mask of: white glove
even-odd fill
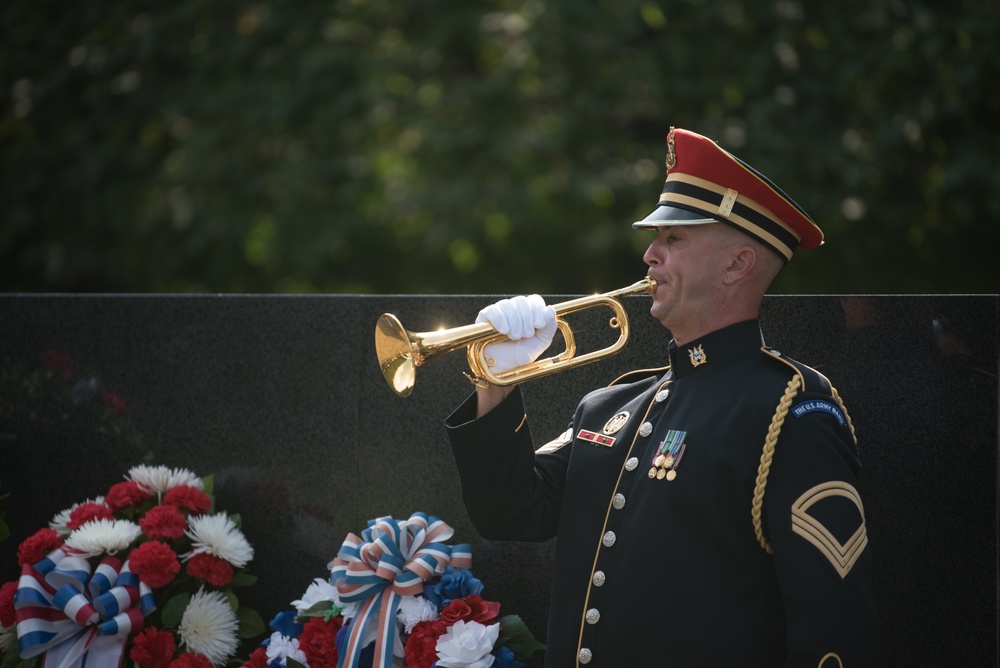
[[[557,329],[555,308],[551,305],[547,306],[538,294],[504,299],[482,309],[476,319],[477,323],[488,322],[501,334],[509,338],[509,342],[490,344],[484,351],[485,357],[495,359],[495,365],[490,367],[491,373],[498,374],[531,363],[541,355],[550,345]]]

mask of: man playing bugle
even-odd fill
[[[483,538],[538,541],[557,537],[546,652],[546,666],[871,666],[876,662],[875,606],[872,589],[872,557],[858,485],[860,466],[854,431],[845,405],[824,375],[765,346],[757,318],[762,299],[772,280],[796,249],[820,246],[824,235],[803,210],[764,176],[702,135],[672,127],[667,138],[667,179],[657,208],[633,227],[656,233],[643,258],[656,285],[650,313],[671,332],[667,367],[630,373],[582,398],[564,434],[535,450],[518,386],[497,387],[475,376],[476,392],[446,420],[470,516]],[[489,345],[494,375],[531,362],[547,349],[556,331],[556,311],[536,295],[503,300],[482,310],[479,317],[511,340]]]

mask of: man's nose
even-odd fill
[[[650,244],[643,256],[643,261],[649,266],[656,266],[660,263],[659,258],[655,248],[655,242]]]

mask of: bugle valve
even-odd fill
[[[491,344],[508,340],[506,336],[500,334],[488,323],[478,323],[430,332],[414,332],[406,330],[395,316],[389,313],[381,314],[375,329],[375,347],[380,367],[387,382],[398,395],[405,397],[411,393],[415,382],[416,368],[435,356],[467,347],[468,363],[474,375],[496,386],[507,386],[576,367],[614,355],[626,345],[630,334],[628,315],[618,298],[630,295],[652,294],[657,287],[654,279],[647,277],[629,286],[606,293],[581,297],[554,305],[558,327],[563,336],[565,347],[561,353],[496,374],[491,369],[491,361],[486,354],[486,348]],[[577,354],[574,334],[563,316],[597,306],[607,306],[615,313],[609,322],[610,328],[619,330],[619,336],[616,342],[604,348],[583,354]]]

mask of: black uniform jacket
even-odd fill
[[[875,663],[876,649],[871,557],[857,481],[860,467],[850,418],[829,382],[817,372],[763,347],[758,321],[746,321],[712,333],[677,350],[671,343],[670,368],[632,374],[588,395],[579,403],[567,433],[536,450],[526,423],[520,390],[477,421],[473,395],[446,422],[462,481],[465,502],[476,528],[485,538],[537,541],[558,537],[546,651],[546,666],[867,666]]]

